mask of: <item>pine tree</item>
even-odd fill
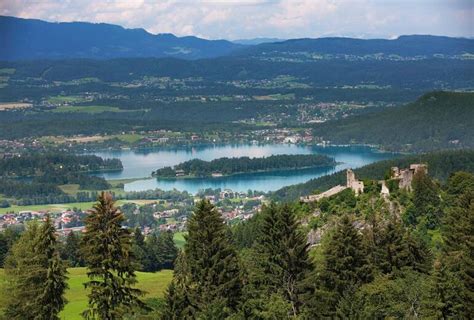
[[[379,266],[380,270],[384,273],[390,273],[396,269],[400,269],[404,264],[403,260],[403,256],[408,254],[404,252],[405,248],[403,242],[403,229],[401,224],[394,216],[387,224],[383,231],[382,240],[379,245],[382,250],[384,254]]]
[[[240,301],[241,291],[241,283],[238,256],[231,242],[230,233],[221,216],[214,206],[206,199],[197,204],[196,208],[187,225],[188,233],[184,250],[184,254],[188,268],[190,283],[187,288],[187,298],[198,313],[204,317],[209,316],[209,312],[213,312],[218,309],[222,310],[221,316],[235,312]]]
[[[161,232],[158,238],[159,247],[161,258],[161,268],[166,269],[173,269],[175,260],[178,254],[178,249],[175,245],[172,232]]]
[[[413,202],[416,212],[416,216],[414,220],[418,223],[422,222],[430,229],[436,228],[439,224],[440,216],[441,212],[440,207],[440,200],[437,187],[427,174],[422,169],[414,175],[412,184],[413,188]]]
[[[448,183],[447,188],[450,193],[449,206],[446,210],[445,223],[443,232],[445,259],[445,264],[449,271],[453,273],[462,284],[461,290],[457,293],[462,297],[463,305],[459,310],[458,316],[468,316],[474,314],[474,210],[474,176],[463,173],[458,173],[451,177]]]
[[[132,248],[133,255],[137,263],[137,269],[143,271],[156,271],[151,268],[151,264],[149,254],[145,242],[145,238],[141,231],[139,227],[136,227],[133,233]]]
[[[418,235],[413,231],[407,230],[403,236],[403,246],[404,248],[402,252],[401,263],[402,263],[400,267],[409,267],[418,272],[424,273],[428,274],[431,270],[432,264],[432,255],[431,251],[425,241]]]
[[[305,235],[299,229],[299,223],[296,218],[294,211],[289,205],[278,206],[273,203],[262,212],[262,221],[254,247],[255,267],[250,272],[251,290],[255,290],[257,294],[257,299],[261,297],[265,299],[273,293],[279,293],[284,300],[291,306],[291,312],[295,317],[300,311],[302,303],[303,283],[312,270],[312,265],[308,255],[308,246]]]
[[[186,260],[183,252],[181,251],[178,255],[175,265],[172,282],[169,285],[165,294],[165,307],[160,318],[163,320],[169,320],[192,319],[195,312],[188,298],[188,290],[190,283],[190,275]]]
[[[68,261],[68,265],[72,267],[77,267],[84,266],[84,262],[80,248],[81,239],[78,234],[74,232],[70,232],[66,237],[65,244],[63,248],[62,258]]]
[[[37,315],[39,319],[59,319],[59,313],[64,307],[66,302],[64,295],[67,285],[66,269],[64,264],[60,257],[58,247],[58,243],[56,235],[56,230],[51,219],[48,215],[45,221],[41,227],[38,241],[35,248],[42,254],[44,255],[44,265],[46,265],[46,275],[41,294],[37,297],[38,303],[42,306],[40,314]]]
[[[340,299],[346,294],[348,290],[352,290],[359,285],[368,282],[372,280],[372,272],[371,267],[366,257],[366,251],[363,245],[362,238],[352,223],[351,219],[348,215],[344,215],[340,220],[333,233],[324,251],[325,267],[320,276],[321,281],[324,287],[326,297],[322,297],[323,301],[330,302],[328,306],[327,315],[334,316],[335,309]]]
[[[86,319],[96,318],[104,320],[121,319],[128,313],[133,313],[136,308],[145,308],[144,303],[138,298],[143,294],[140,290],[133,287],[136,282],[133,258],[131,254],[131,234],[128,229],[122,228],[121,223],[125,220],[123,215],[114,205],[111,193],[102,192],[93,208],[89,213],[86,219],[86,230],[82,242],[82,249],[88,269],[87,274],[90,280],[84,284],[86,288],[90,289],[88,309],[83,314]]]
[[[147,254],[149,260],[149,264],[147,268],[147,271],[156,271],[161,270],[163,263],[163,258],[160,247],[160,241],[158,236],[154,233],[153,233],[147,237],[145,241],[145,250]]]
[[[36,223],[31,224],[13,247],[7,259],[6,272],[11,280],[9,287],[9,300],[4,315],[9,319],[38,319],[52,320],[59,319],[59,313],[63,308],[66,302],[64,295],[67,285],[66,269],[59,255],[56,231],[51,220],[48,216],[41,226]]]

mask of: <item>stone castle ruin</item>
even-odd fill
[[[349,188],[353,190],[356,196],[364,192],[364,183],[356,178],[354,173],[351,169],[347,169],[346,174],[346,186],[338,185],[322,193],[316,195],[312,195],[301,197],[300,200],[304,202],[313,202],[321,200],[323,198],[330,197],[341,192],[341,191],[345,190]]]
[[[364,183],[356,178],[355,174],[352,169],[347,169],[346,174],[346,185],[338,185],[326,191],[316,195],[312,195],[304,196],[299,199],[303,202],[313,202],[318,201],[324,198],[333,196],[349,188],[353,190],[356,196],[361,195],[364,191]],[[411,164],[409,168],[401,169],[394,167],[391,168],[391,179],[399,181],[399,188],[404,189],[408,191],[412,191],[412,183],[414,175],[421,170],[428,174],[427,164]],[[387,199],[390,193],[385,180],[379,181],[381,185],[381,195]]]
[[[361,181],[357,180],[356,176],[355,178],[355,174],[351,169],[347,169],[346,174],[346,187],[352,189],[355,193],[356,196],[364,192],[364,183]]]
[[[412,183],[414,175],[419,171],[423,171],[427,174],[428,172],[427,165],[423,164],[411,164],[409,168],[401,169],[397,167],[391,167],[391,179],[399,180],[399,188],[407,190],[412,192]]]

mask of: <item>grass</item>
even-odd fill
[[[143,137],[143,135],[137,134],[118,134],[120,135],[115,135],[110,138],[117,138],[122,141],[128,143],[134,143],[141,140]]]
[[[55,96],[48,98],[48,102],[53,104],[70,103],[76,103],[85,101],[85,99],[83,97],[79,96],[65,96],[57,95],[59,96]]]
[[[184,234],[185,236],[186,232],[177,232],[175,233],[174,234],[173,239],[175,243],[178,248],[183,248],[186,241],[184,238]]]
[[[117,107],[105,106],[97,106],[91,105],[93,106],[63,106],[57,107],[57,108],[50,111],[50,112],[59,113],[87,113],[94,114],[106,112],[118,112],[116,113],[125,112],[133,112],[133,110],[124,110]]]
[[[64,192],[69,195],[75,196],[78,192],[98,192],[97,190],[93,190],[81,189],[79,184],[68,184],[64,185],[60,185],[59,188]],[[126,192],[122,189],[112,185],[112,188],[104,191],[107,191],[115,193],[117,195],[124,195],[125,193]]]
[[[82,319],[80,314],[87,306],[87,290],[84,289],[83,283],[87,281],[86,268],[69,268],[68,270],[69,281],[68,279],[69,288],[66,292],[66,297],[68,302],[64,309],[60,315],[60,319],[71,320]],[[172,278],[172,270],[165,270],[154,273],[136,272],[138,283],[136,287],[146,292],[144,299],[149,298],[158,298],[163,296],[168,284]],[[7,294],[5,286],[6,282],[5,274],[3,269],[0,269],[0,306],[4,306],[7,299]]]

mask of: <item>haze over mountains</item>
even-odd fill
[[[352,55],[361,56],[379,54],[390,56],[413,57],[441,55],[462,55],[474,53],[474,39],[427,36],[402,36],[394,40],[378,39],[367,40],[346,38],[297,39],[277,42],[280,39],[257,39],[229,41],[225,40],[207,40],[192,36],[178,37],[171,34],[151,34],[143,29],[126,29],[120,26],[102,23],[98,24],[81,22],[61,23],[52,23],[39,20],[0,16],[0,45],[3,49],[0,53],[0,60],[62,59],[77,58],[86,58],[97,59],[153,57],[159,58],[170,57],[193,60],[193,59],[212,58],[224,56],[258,56],[266,58],[277,55],[281,60],[281,55],[291,55],[305,53],[328,55]],[[320,58],[311,55],[311,59]]]

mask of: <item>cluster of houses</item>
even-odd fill
[[[10,226],[21,225],[33,220],[41,220],[46,218],[46,215],[50,215],[54,220],[54,224],[59,233],[66,234],[72,231],[81,231],[84,227],[81,222],[83,213],[69,210],[65,210],[59,213],[53,213],[49,211],[45,210],[39,211],[21,211],[17,213],[7,213],[0,216],[0,222],[1,228],[5,228]]]

